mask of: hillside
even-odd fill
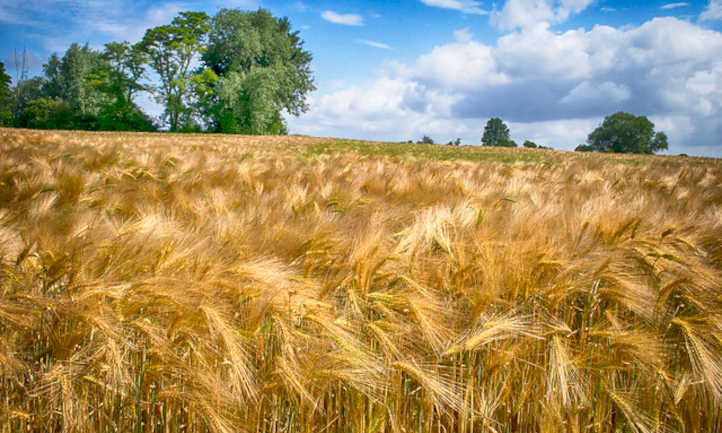
[[[556,151],[379,143],[305,137],[94,133],[0,129],[0,431],[127,432],[714,432],[722,430],[722,163],[721,159],[587,154]]]

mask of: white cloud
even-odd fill
[[[461,42],[467,42],[472,40],[473,36],[470,31],[468,27],[460,29],[454,31],[454,37],[456,41]]]
[[[710,0],[710,1],[707,7],[700,15],[699,19],[702,21],[711,21],[722,20],[722,0]]]
[[[616,28],[605,26],[556,33],[544,22],[500,37],[493,46],[463,39],[437,47],[408,64],[387,64],[375,79],[363,86],[347,87],[313,98],[310,113],[298,119],[289,119],[289,126],[296,132],[313,134],[329,131],[340,136],[391,140],[414,139],[429,133],[435,140],[444,142],[459,136],[467,143],[477,143],[487,118],[499,116],[508,123],[515,141],[529,139],[552,147],[572,150],[608,114],[624,111],[647,116],[670,136],[670,153],[722,155],[718,137],[722,135],[722,59],[722,34],[673,17],[653,19],[637,27]]]
[[[337,24],[355,26],[364,26],[363,17],[357,14],[340,14],[333,11],[328,10],[321,13],[321,17],[327,21]]]
[[[473,0],[421,0],[421,2],[428,6],[456,10],[469,14],[474,14],[483,15],[488,14],[488,11],[481,9],[481,2]]]
[[[388,45],[387,44],[375,41],[360,39],[358,39],[357,42],[371,47],[388,50],[389,50],[393,49]]]
[[[503,84],[509,81],[508,77],[498,69],[496,60],[491,47],[472,41],[458,42],[436,47],[429,53],[419,57],[411,75],[414,79],[438,87],[455,90],[463,90],[480,88],[486,86]]]
[[[678,2],[674,3],[669,3],[662,6],[661,5],[661,9],[668,10],[668,9],[672,9],[684,7],[688,7],[690,3],[684,2]]]
[[[580,13],[595,1],[593,0],[507,0],[501,11],[494,11],[491,15],[491,23],[503,30],[511,30],[517,28],[526,28],[534,26],[542,22],[552,24],[562,23],[568,19],[570,15]]]

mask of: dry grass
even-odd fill
[[[0,432],[577,432],[722,432],[722,163],[716,160],[569,154],[549,151],[419,147],[414,157],[409,146],[293,137],[276,138],[40,132],[1,129],[0,141]]]

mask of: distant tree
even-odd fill
[[[156,100],[165,105],[165,116],[171,131],[178,131],[188,119],[191,112],[188,106],[188,95],[191,89],[191,81],[192,73],[191,66],[194,59],[205,51],[205,44],[208,32],[210,28],[209,17],[203,12],[182,12],[168,25],[160,26],[147,30],[139,46],[142,51],[148,56],[148,60],[160,79],[160,85],[156,94]]]
[[[579,144],[574,150],[574,151],[579,152],[590,152],[594,151],[593,147],[588,145],[583,144]]]
[[[254,12],[246,12],[239,10],[222,9],[212,20],[208,48],[203,55],[203,63],[216,77],[207,72],[197,79],[209,92],[201,93],[200,106],[211,127],[220,132],[230,132],[260,134],[275,134],[287,132],[281,110],[296,116],[308,109],[306,94],[315,89],[310,68],[311,54],[303,49],[303,42],[296,32],[292,32],[288,18],[275,18],[266,10],[260,9]]]
[[[6,74],[4,63],[0,62],[0,126],[9,126],[13,124],[12,99],[13,94],[10,87],[12,80],[10,76]]]
[[[523,147],[528,148],[538,148],[539,146],[535,143],[529,140],[525,140],[523,144]]]
[[[622,153],[632,153],[651,154],[668,148],[667,137],[663,132],[654,133],[654,124],[644,116],[636,116],[623,112],[619,112],[605,118],[602,124],[588,135],[587,144],[592,151]]]
[[[506,124],[499,118],[490,118],[484,128],[484,132],[481,141],[482,145],[487,146],[492,146],[515,147],[518,145],[510,139],[510,131]]]
[[[425,135],[420,139],[422,140],[417,141],[417,143],[422,144],[435,144],[433,139],[430,137],[426,135]]]
[[[447,145],[459,146],[461,142],[461,139],[459,138],[455,138],[457,139],[448,142]]]

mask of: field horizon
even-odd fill
[[[568,152],[559,150],[394,143],[314,137],[20,130],[0,127],[0,432],[463,432],[685,433],[722,431],[722,183],[722,158]]]

